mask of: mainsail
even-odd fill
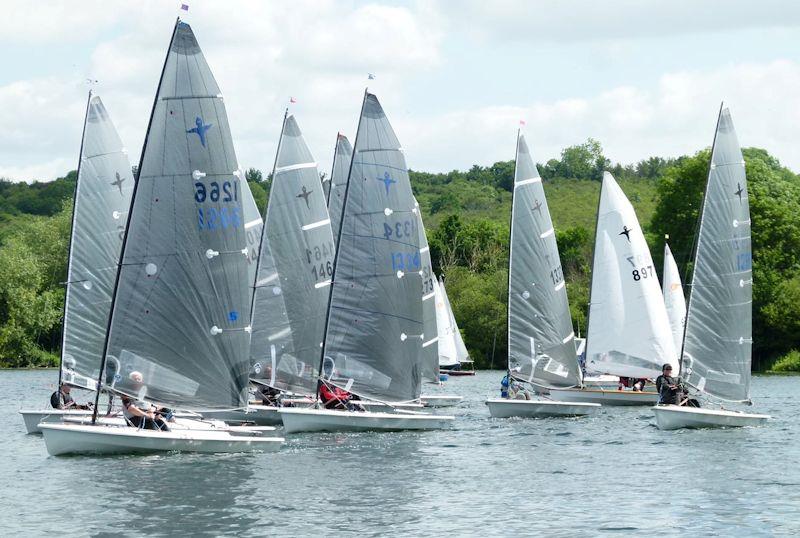
[[[423,334],[422,277],[417,215],[404,156],[397,138],[376,97],[368,92],[364,98],[349,181],[346,190],[343,215],[338,237],[336,261],[321,372],[329,382],[367,398],[395,402],[415,400],[420,396],[421,378],[420,359]]]
[[[439,367],[446,369],[456,367],[459,363],[457,356],[454,333],[453,322],[443,290],[443,283],[439,280],[434,280],[435,303],[438,338],[438,359]]]
[[[335,151],[330,186],[330,193],[328,199],[328,206],[331,222],[331,227],[334,232],[334,236],[338,232],[342,215],[344,198],[350,171],[353,150],[351,145],[347,138],[342,134],[338,134]]]
[[[663,277],[663,282],[662,286],[665,305],[673,338],[674,346],[677,356],[680,352],[683,340],[686,315],[686,304],[679,272],[674,258],[668,244],[665,243]]]
[[[744,161],[729,110],[724,108],[720,113],[715,136],[707,185],[700,218],[682,358],[682,377],[695,388],[718,398],[731,401],[747,401],[749,396],[752,338],[752,270],[751,223]]]
[[[447,293],[444,282],[440,277],[439,284],[449,320],[449,330],[453,341],[453,345],[455,349],[455,357],[456,363],[467,362],[469,359],[469,355],[453,312],[452,306]]]
[[[242,195],[242,177],[235,155],[222,96],[189,25],[178,20],[175,27],[158,88],[144,146],[114,295],[111,323],[104,356],[106,385],[114,391],[184,409],[241,407],[246,404],[249,363],[248,357],[250,293]]]
[[[677,369],[678,364],[663,298],[649,249],[632,206],[610,173],[606,172],[603,177],[598,212],[587,339],[586,367],[588,371],[635,378],[657,377],[663,363],[670,363]]]
[[[96,388],[111,308],[111,301],[134,181],[129,160],[117,132],[100,98],[89,94],[73,209],[62,339],[61,382],[92,389]]]
[[[252,287],[255,278],[259,256],[259,247],[263,223],[260,212],[253,197],[252,192],[243,174],[240,175],[241,181],[242,197],[244,220],[244,226],[246,233],[248,272],[248,281]]]
[[[554,230],[541,178],[529,151],[524,136],[520,134],[518,138],[511,221],[510,240],[508,313],[508,329],[509,371],[516,379],[552,387],[573,387],[581,384],[581,371],[576,358],[575,341],[565,284]]]
[[[428,382],[439,383],[439,365],[438,336],[435,287],[436,277],[433,272],[429,247],[419,205],[415,199],[415,205],[418,211],[418,227],[422,273],[423,328],[424,332],[422,347],[422,378]]]
[[[334,246],[331,228],[316,162],[306,144],[293,115],[285,118],[279,143],[266,215],[252,316],[252,337],[250,349],[253,379],[279,389],[309,394],[315,393],[334,257]]]

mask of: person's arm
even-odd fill
[[[152,418],[152,412],[146,412],[141,409],[137,406],[131,403],[128,407],[128,411],[131,415],[136,416],[147,418]]]

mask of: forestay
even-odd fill
[[[61,382],[94,390],[96,388],[111,308],[111,301],[134,181],[126,151],[100,98],[89,94],[74,202],[69,255],[62,341]]]
[[[452,321],[443,290],[443,283],[439,280],[434,279],[435,302],[438,338],[438,362],[440,368],[451,368],[459,364],[455,343]]]
[[[717,398],[733,401],[749,400],[752,336],[752,272],[751,223],[744,161],[728,108],[720,112],[712,153],[710,169],[701,215],[696,248],[694,270],[689,301],[682,366],[684,370],[682,377],[691,385]]]
[[[317,165],[293,116],[287,116],[282,129],[266,215],[252,317],[253,332],[250,350],[253,367],[251,378],[279,389],[308,394],[315,394],[334,257],[333,238]]]
[[[439,365],[438,336],[435,287],[436,277],[433,272],[430,251],[419,205],[415,198],[414,203],[417,208],[419,241],[422,267],[422,291],[423,313],[423,325],[424,335],[422,345],[421,367],[422,377],[425,381],[432,383],[439,383]]]
[[[246,404],[249,363],[248,359],[250,290],[242,196],[243,174],[239,173],[222,96],[189,25],[177,22],[164,66],[147,133],[119,273],[106,352],[105,382],[115,391],[185,409],[241,407]]]
[[[581,385],[581,371],[576,358],[575,342],[564,279],[554,230],[541,179],[528,148],[524,136],[520,134],[518,138],[511,221],[510,242],[508,312],[508,326],[509,372],[517,379],[553,387],[568,387]]]
[[[340,232],[325,344],[323,375],[333,383],[362,397],[393,402],[414,400],[419,397],[421,382],[420,357],[423,334],[422,289],[422,267],[419,249],[418,221],[404,156],[397,138],[376,97],[366,92],[361,114]]]
[[[353,150],[349,141],[343,134],[338,134],[337,139],[334,157],[334,161],[332,169],[330,191],[328,199],[328,206],[331,222],[331,227],[334,232],[334,239],[339,229],[342,215],[344,198],[350,171]]]
[[[662,364],[669,363],[677,369],[677,360],[661,289],[648,247],[632,206],[610,173],[606,172],[603,178],[598,212],[587,339],[587,354],[586,363],[588,371],[635,378],[655,377],[660,374]]]
[[[662,288],[665,305],[673,337],[674,349],[678,355],[682,346],[686,315],[686,304],[679,272],[674,258],[668,244],[665,244],[664,257],[663,280]]]

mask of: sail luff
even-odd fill
[[[62,319],[61,350],[59,364],[58,388],[61,388],[62,382],[67,330],[67,312],[70,299],[70,290],[72,278],[73,242],[75,237],[76,205],[81,184],[80,180],[83,158],[84,144],[88,119],[89,109],[92,97],[92,89],[88,93],[79,153],[79,157],[77,171],[76,187],[73,193],[73,198],[70,239],[68,247],[67,277],[65,287],[65,295],[64,306],[62,312]]]
[[[423,321],[422,363],[422,377],[432,383],[439,383],[439,377],[438,330],[436,316],[436,295],[434,287],[435,276],[433,272],[429,246],[419,205],[415,198],[415,204],[418,210],[420,253],[422,264],[423,281],[422,285]]]

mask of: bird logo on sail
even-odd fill
[[[743,187],[742,187],[740,183],[737,183],[738,190],[734,192],[739,198],[740,203],[742,203],[742,194],[745,192]]]
[[[630,229],[625,225],[623,227],[623,231],[618,234],[619,235],[625,235],[625,236],[630,244],[630,237],[629,235],[632,230]]]
[[[125,180],[125,178],[121,177],[119,173],[115,171],[116,181],[109,183],[113,186],[114,186],[118,187],[120,195],[123,195],[122,186],[122,185]]]
[[[531,211],[537,211],[541,213],[541,208],[543,204],[537,199],[536,199]]]
[[[306,187],[307,186],[303,186],[301,191],[302,192],[295,197],[299,198],[303,198],[306,204],[308,209],[310,209],[309,201],[308,199],[313,190],[309,191]]]
[[[392,179],[388,171],[386,172],[385,172],[383,177],[381,177],[375,178],[379,181],[382,181],[384,184],[387,197],[389,194],[389,192],[391,184],[393,184],[397,182],[396,180]]]
[[[206,145],[206,134],[209,129],[214,125],[212,124],[205,124],[201,117],[196,117],[195,123],[195,127],[190,129],[186,130],[186,133],[193,133],[197,134],[203,147],[207,146]]]

